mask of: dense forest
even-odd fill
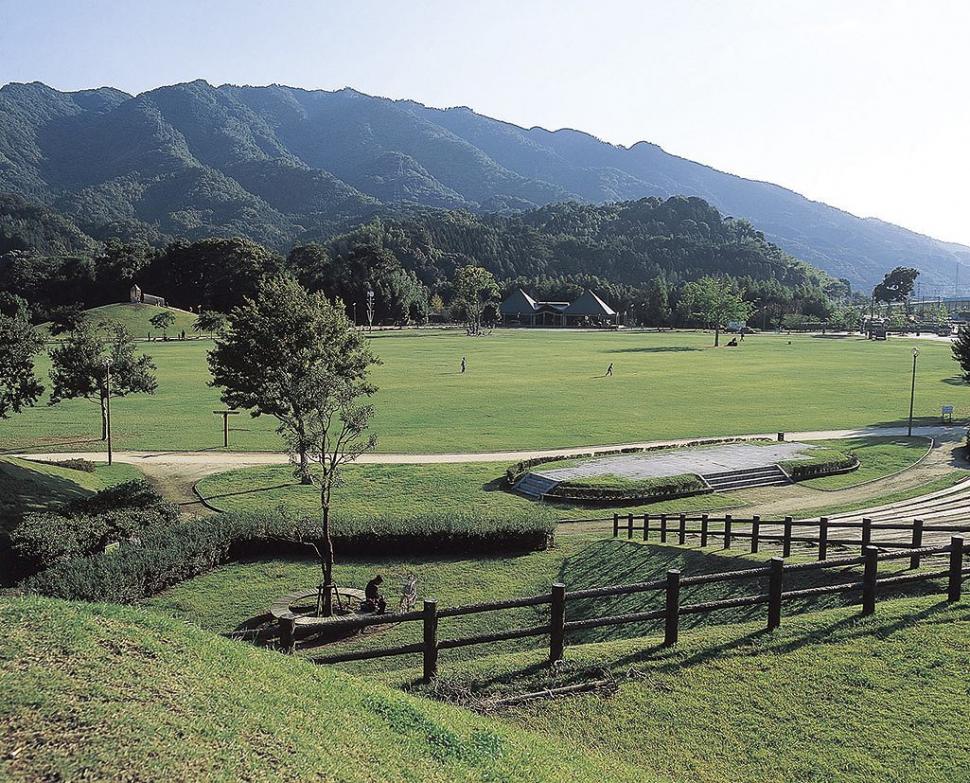
[[[870,288],[887,269],[903,264],[921,269],[924,283],[951,282],[956,264],[970,264],[970,248],[944,243],[877,220],[862,219],[769,183],[748,180],[669,154],[654,144],[640,142],[628,148],[607,143],[581,131],[518,127],[461,107],[439,110],[411,101],[393,101],[346,89],[333,92],[285,87],[214,86],[199,80],[162,87],[134,96],[109,87],[65,93],[39,83],[0,86],[0,192],[15,193],[69,219],[81,232],[102,242],[114,237],[159,246],[179,238],[244,237],[279,252],[345,231],[399,206],[462,210],[478,215],[519,212],[570,201],[595,204],[635,201],[644,197],[699,196],[723,214],[750,220],[772,243],[838,278]],[[563,227],[570,235],[587,230],[575,224]],[[514,274],[546,274],[541,270],[516,269]]]
[[[597,291],[632,322],[676,321],[678,292],[683,283],[708,275],[727,275],[738,281],[746,296],[761,312],[762,319],[774,321],[793,312],[823,319],[831,308],[831,300],[848,296],[848,285],[790,257],[744,220],[726,219],[700,198],[674,197],[597,206],[572,202],[522,212],[478,215],[462,210],[418,210],[376,218],[347,232],[292,247],[286,256],[245,238],[216,238],[172,241],[159,248],[142,241],[116,239],[86,245],[71,226],[15,200],[0,201],[0,234],[5,252],[0,257],[0,288],[28,300],[35,320],[57,319],[60,312],[126,300],[131,283],[186,309],[226,311],[256,290],[264,278],[289,270],[307,286],[343,300],[350,314],[365,301],[368,287],[375,291],[375,322],[418,323],[440,316],[451,298],[451,282],[457,268],[473,263],[491,271],[505,292],[520,285],[542,299],[569,300],[588,287]]]

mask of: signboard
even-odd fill
[[[954,406],[950,405],[943,405],[942,408],[942,415],[952,415],[954,411]]]

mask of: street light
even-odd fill
[[[910,437],[912,436],[913,416],[914,409],[915,387],[917,360],[919,353],[918,349],[913,349],[913,367],[912,372],[911,395],[909,412],[908,435]]]
[[[112,440],[110,410],[110,386],[111,378],[110,373],[112,362],[111,358],[109,357],[104,359],[105,375],[105,407],[106,421],[107,449],[108,465],[112,466]]]
[[[368,326],[369,330],[372,330],[372,326],[374,313],[374,292],[369,283],[368,285],[366,294],[367,296],[367,310]]]

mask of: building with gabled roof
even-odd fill
[[[611,308],[594,292],[587,290],[573,302],[537,301],[521,288],[517,288],[500,304],[499,311],[505,324],[536,327],[541,326],[600,326],[611,325],[616,322],[617,313]]]

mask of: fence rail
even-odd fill
[[[863,616],[874,613],[878,588],[919,581],[946,578],[947,601],[955,602],[961,599],[962,584],[970,569],[964,569],[964,556],[967,546],[963,536],[953,535],[949,544],[883,552],[871,543],[864,546],[862,556],[836,558],[804,563],[787,563],[783,557],[773,556],[767,566],[713,574],[683,575],[676,569],[669,570],[663,579],[633,584],[607,586],[567,592],[565,584],[555,583],[548,594],[438,609],[436,600],[425,600],[421,611],[335,620],[328,628],[361,629],[376,625],[421,621],[423,630],[422,642],[332,655],[312,656],[311,661],[329,664],[414,654],[423,656],[423,679],[428,682],[437,675],[439,651],[536,636],[548,636],[550,664],[562,659],[568,631],[664,619],[664,645],[669,646],[679,642],[680,616],[709,613],[731,608],[767,605],[767,629],[772,630],[780,626],[784,602],[831,593],[859,592]],[[545,604],[550,606],[548,623],[456,638],[438,639],[438,619]],[[664,592],[664,608],[647,611],[566,621],[566,609],[568,601],[649,592]],[[680,594],[682,586],[755,580],[768,577],[767,592],[693,604],[682,604]],[[834,569],[863,565],[862,579],[830,585],[785,591],[785,575],[808,570]],[[923,558],[937,558],[948,555],[947,567],[909,574],[878,578],[878,562],[910,558],[911,569],[918,569]]]

